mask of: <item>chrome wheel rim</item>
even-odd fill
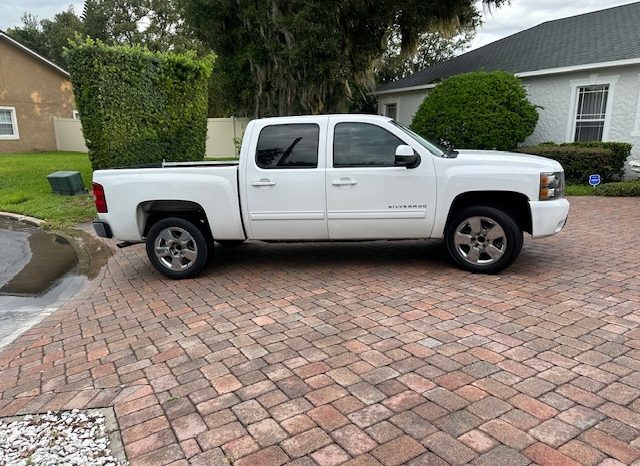
[[[506,251],[507,243],[506,235],[504,229],[494,220],[490,218],[482,216],[475,216],[467,219],[460,223],[455,230],[454,235],[454,242],[457,253],[466,261],[474,265],[490,265],[495,263],[503,257]]]
[[[162,265],[167,268],[174,271],[183,271],[191,267],[195,261],[198,255],[198,248],[196,242],[189,232],[182,228],[178,227],[169,227],[160,231],[154,242],[154,251],[157,258]]]

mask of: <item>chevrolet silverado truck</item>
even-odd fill
[[[388,240],[442,238],[453,261],[462,268],[475,273],[496,273],[511,264],[521,252],[524,231],[537,238],[553,235],[565,226],[570,204],[563,198],[564,170],[556,161],[532,155],[493,151],[465,150],[455,151],[428,140],[387,117],[368,115],[326,115],[268,118],[251,121],[245,129],[238,162],[179,162],[121,169],[97,170],[93,176],[93,190],[98,216],[94,226],[98,236],[121,240],[120,247],[145,241],[147,254],[154,267],[169,278],[179,279],[195,277],[207,263],[215,243],[227,247],[249,240],[298,242],[303,241]]]

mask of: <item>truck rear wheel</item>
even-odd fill
[[[522,230],[510,215],[503,211],[492,207],[474,206],[465,209],[456,214],[449,224],[445,234],[446,246],[451,257],[461,268],[476,273],[483,273],[490,274],[499,272],[510,265],[519,256],[523,243],[523,234]]]
[[[155,268],[164,275],[173,279],[193,278],[199,274],[206,264],[209,251],[207,242],[201,230],[195,225],[189,221],[178,217],[170,217],[158,221],[149,230],[146,241],[146,249],[148,257]]]

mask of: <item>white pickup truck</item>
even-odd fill
[[[521,252],[524,231],[536,238],[552,235],[564,228],[570,205],[563,197],[564,175],[561,165],[555,161],[531,155],[491,151],[461,150],[455,152],[425,139],[386,117],[367,115],[326,115],[268,118],[251,121],[246,128],[238,162],[163,163],[153,166],[95,171],[93,189],[99,221],[93,223],[98,236],[122,240],[121,246],[144,241],[150,262],[164,275],[177,279],[195,277],[206,264],[214,244],[235,245],[247,240],[293,241],[383,240],[444,238],[450,257],[461,267],[473,272],[496,273],[511,264]]]

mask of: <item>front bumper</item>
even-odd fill
[[[96,233],[99,237],[108,238],[112,238],[113,236],[112,231],[110,226],[107,222],[101,221],[94,221],[93,224],[94,229]]]
[[[539,238],[549,236],[559,232],[566,225],[570,203],[565,199],[559,199],[548,201],[529,201],[532,218],[532,238]]]

